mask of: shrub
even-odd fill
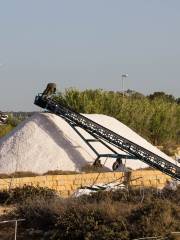
[[[66,240],[71,239],[78,240],[82,239],[91,240],[96,239],[101,240],[120,239],[124,240],[129,239],[126,224],[126,220],[124,216],[118,213],[116,206],[112,206],[107,203],[100,205],[91,204],[81,205],[73,205],[68,207],[61,216],[57,219],[56,230],[51,239],[62,239]],[[116,212],[115,210],[116,207]]]
[[[24,224],[30,228],[45,230],[47,231],[48,230],[53,227],[56,222],[56,219],[58,215],[58,208],[56,199],[47,199],[41,196],[37,196],[32,199],[29,198],[24,201],[20,204],[18,204],[15,214],[15,215],[20,217],[26,219],[26,222]]]
[[[49,171],[43,174],[44,175],[68,175],[75,174],[79,174],[79,172],[74,171],[70,171],[56,170],[52,170],[50,171]]]
[[[2,191],[0,191],[0,204],[4,204],[7,200],[7,198],[8,200],[10,196],[9,192],[8,192],[4,190]]]
[[[54,190],[47,188],[38,187],[28,186],[24,186],[21,188],[17,187],[8,191],[0,191],[0,196],[2,196],[0,199],[1,199],[1,203],[5,203],[9,204],[16,203],[20,203],[24,201],[29,198],[32,199],[38,197],[42,197],[46,199],[56,196],[56,194]]]
[[[158,236],[165,236],[171,232],[172,231],[180,231],[180,207],[171,203],[171,202],[167,200],[157,199],[156,200],[146,203],[140,207],[134,210],[130,216],[128,221],[129,223],[129,230],[131,238],[139,237]]]
[[[2,179],[7,178],[13,178],[28,177],[32,177],[40,175],[39,174],[28,171],[26,172],[16,172],[9,174],[0,174],[0,178]]]
[[[82,201],[91,203],[96,202],[106,201],[108,199],[113,202],[118,202],[131,203],[138,203],[143,201],[148,202],[146,201],[150,201],[155,198],[160,198],[161,196],[162,195],[157,192],[157,189],[151,188],[136,189],[130,188],[129,189],[123,188],[125,189],[121,189],[114,191],[99,191],[95,192],[90,195],[84,195],[80,197]]]
[[[93,172],[110,172],[110,169],[104,166],[100,167],[98,167],[94,165],[86,164],[88,165],[83,166],[81,169],[82,172],[90,173]]]
[[[175,191],[165,191],[160,194],[154,189],[144,189],[143,194],[138,189],[121,190],[110,192],[105,192],[101,191],[93,194],[90,196],[84,196],[77,198],[62,199],[55,197],[46,197],[46,194],[34,194],[32,198],[26,197],[18,205],[14,215],[19,218],[24,218],[27,220],[23,224],[25,229],[30,228],[35,233],[39,230],[41,234],[42,239],[53,240],[64,239],[81,240],[112,240],[117,239],[124,240],[144,237],[161,236],[167,239],[171,240],[175,239],[171,232],[176,232],[180,231],[180,216],[179,193],[179,188]],[[38,239],[33,237],[30,239]],[[24,239],[28,239],[26,236]]]

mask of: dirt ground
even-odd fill
[[[14,206],[10,205],[11,206],[0,206],[0,217],[3,216],[3,215],[8,213],[13,210]]]
[[[0,239],[3,240],[9,240],[14,239],[14,232],[15,224],[13,223],[0,223]],[[9,212],[13,210],[14,206],[2,206],[1,204],[0,209],[0,222],[4,220],[11,220],[6,218],[4,216],[9,213]]]

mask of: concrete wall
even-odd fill
[[[85,173],[69,175],[54,175],[38,176],[32,177],[14,178],[0,179],[0,190],[12,188],[17,187],[21,187],[25,185],[38,186],[43,187],[47,187],[56,190],[61,196],[66,197],[71,196],[75,190],[82,186],[91,186],[92,184],[105,183],[111,182],[116,180],[120,181],[120,182],[124,180],[124,174],[120,172],[110,172],[106,173]],[[171,179],[170,177],[158,171],[148,170],[143,170],[139,171],[132,171],[130,178],[130,184],[134,186],[143,186],[148,187],[152,186],[153,187],[162,188],[166,183],[166,181]]]

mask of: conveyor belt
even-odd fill
[[[180,167],[169,161],[159,156],[145,148],[133,142],[106,128],[95,122],[67,107],[49,98],[43,97],[42,95],[38,95],[35,99],[35,104],[61,117],[67,121],[67,123],[76,125],[76,126],[80,127],[89,133],[92,134],[98,138],[103,140],[109,143],[118,148],[127,152],[131,155],[147,164],[152,167],[168,175],[177,180],[180,180]]]

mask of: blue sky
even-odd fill
[[[180,0],[62,0],[0,0],[0,106],[0,110],[6,111],[15,110],[38,110],[33,104],[34,96],[43,90],[48,82],[57,82],[60,91],[70,87],[75,87],[79,89],[93,88],[101,88],[107,90],[121,90],[121,74],[126,72],[130,75],[125,82],[125,89],[132,89],[147,94],[157,91],[164,91],[179,98],[180,86]]]

